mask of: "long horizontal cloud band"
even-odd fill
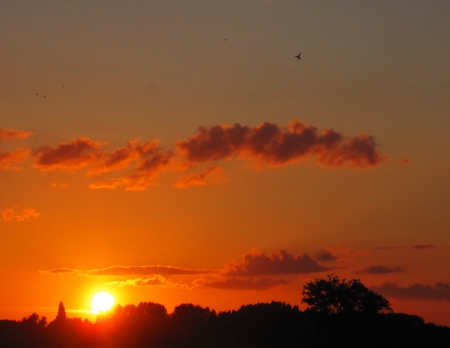
[[[87,274],[94,276],[99,276],[103,275],[116,276],[139,275],[184,275],[205,274],[210,273],[210,270],[201,270],[185,269],[177,267],[165,266],[132,266],[128,267],[122,266],[116,266],[107,268],[91,270],[87,271]]]
[[[372,286],[372,290],[385,296],[390,297],[404,299],[410,299],[442,301],[450,301],[450,283],[439,282],[434,286],[423,284],[418,283],[407,286],[400,286],[395,283],[386,282],[379,286],[373,287]]]
[[[126,145],[111,152],[107,152],[102,149],[108,143],[95,141],[87,137],[74,139],[67,143],[33,149],[34,167],[40,170],[47,171],[56,169],[73,171],[86,167],[88,176],[112,172],[127,171],[127,175],[92,183],[89,187],[95,189],[110,189],[124,187],[129,190],[143,190],[153,185],[161,173],[168,170],[184,172],[190,168],[212,161],[229,160],[234,158],[249,161],[257,167],[277,167],[314,158],[319,165],[336,168],[346,165],[355,168],[366,168],[375,166],[388,157],[380,155],[376,148],[376,143],[373,137],[364,133],[352,138],[347,138],[331,129],[321,132],[314,126],[308,126],[295,119],[285,128],[268,121],[255,127],[236,125],[217,125],[210,127],[200,127],[197,132],[185,140],[176,143],[178,152],[171,150],[163,151],[159,146],[159,139],[140,143],[138,139],[129,141]],[[175,186],[182,188],[190,186],[226,182],[227,178],[220,166],[214,165],[201,172],[184,175]],[[0,170],[23,169],[19,164],[28,158],[32,149],[20,149],[10,152],[0,153]],[[20,139],[30,136],[31,132],[0,129],[0,140]]]

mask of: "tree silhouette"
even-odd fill
[[[64,305],[62,301],[59,304],[57,315],[55,319],[55,320],[60,321],[64,321],[66,318],[66,313]]]
[[[328,275],[328,279],[317,279],[304,285],[302,293],[303,297],[302,302],[309,306],[308,310],[314,312],[327,314],[348,313],[356,313],[354,312],[375,314],[378,313],[393,313],[388,300],[372,291],[362,284],[359,279],[353,279],[347,282],[346,279],[340,280],[338,276]]]

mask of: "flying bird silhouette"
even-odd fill
[[[301,52],[300,51],[299,55],[295,56],[297,58],[300,60],[301,59],[300,55],[301,56]]]

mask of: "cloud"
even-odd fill
[[[155,185],[155,181],[159,176],[160,173],[168,170],[173,163],[174,155],[170,150],[164,153],[154,152],[150,158],[146,159],[140,163],[135,173],[129,175],[125,177],[112,179],[111,180],[94,183],[89,186],[92,189],[114,189],[118,187],[124,187],[128,190],[140,191],[144,190],[150,186]]]
[[[55,269],[39,271],[42,273],[59,274],[64,274],[80,272],[79,270],[66,268],[57,268]]]
[[[315,259],[315,260],[320,261],[326,262],[327,261],[333,261],[338,259],[338,257],[334,255],[329,251],[324,249],[320,249]]]
[[[185,269],[177,267],[156,265],[158,266],[118,266],[100,269],[90,270],[86,272],[88,275],[97,276],[109,275],[110,276],[117,276],[140,275],[160,275],[164,276],[169,275],[183,275],[206,274],[212,272],[206,269],[198,270],[189,269]]]
[[[176,187],[183,188],[190,186],[197,186],[209,184],[214,183],[222,183],[228,181],[224,176],[224,170],[217,166],[213,166],[208,168],[204,171],[200,173],[191,174],[182,177],[176,185]]]
[[[405,272],[405,269],[401,267],[397,266],[390,267],[386,266],[376,265],[378,266],[370,266],[356,272],[358,274],[379,274],[396,273],[400,273]]]
[[[244,254],[242,263],[237,263],[233,262],[226,264],[221,273],[226,276],[246,276],[269,275],[308,273],[319,272],[330,269],[319,264],[307,254],[301,256],[295,257],[288,253],[284,250],[280,250],[277,254],[275,253],[268,256],[255,250],[250,253]]]
[[[120,170],[128,166],[130,162],[153,155],[159,151],[158,140],[144,142],[143,144],[139,144],[139,139],[127,142],[126,147],[117,149],[111,153],[104,152],[99,155],[94,167],[88,171],[88,175],[97,175],[108,172]]]
[[[373,167],[386,158],[377,152],[374,138],[362,132],[358,137],[347,139],[341,134],[329,129],[320,133],[315,126],[308,126],[294,119],[287,128],[282,128],[275,124],[267,122],[253,128],[236,124],[232,126],[224,125],[217,125],[209,128],[203,127],[198,128],[198,132],[186,140],[177,142],[178,151],[186,157],[188,164],[192,166],[202,162],[229,159],[236,157],[255,161],[258,166],[268,166],[272,167],[281,166],[315,157],[320,165],[331,167],[339,167],[347,163],[351,167],[360,168]]]
[[[0,170],[19,170],[23,168],[17,164],[26,160],[30,154],[30,150],[29,149],[19,148],[15,149],[15,150],[7,152],[0,152]]]
[[[127,286],[144,286],[161,285],[165,284],[166,280],[164,277],[156,276],[148,278],[142,279],[144,278],[142,278],[123,280],[125,281],[114,281],[105,283],[105,285],[122,287]]]
[[[426,245],[413,245],[412,248],[418,250],[433,249],[438,247],[432,244],[428,244]]]
[[[403,246],[386,246],[376,247],[376,249],[383,250],[387,250],[404,249],[408,249],[421,250],[437,248],[439,246],[436,246],[432,244],[427,244],[425,245],[421,245]]]
[[[21,131],[4,129],[0,128],[0,142],[3,141],[7,141],[17,139],[21,139],[26,138],[32,134],[32,132]]]
[[[34,166],[42,170],[51,170],[58,169],[73,170],[94,164],[102,156],[98,149],[107,144],[104,143],[93,141],[88,138],[80,138],[78,139],[74,139],[69,143],[64,143],[57,146],[47,146],[36,149],[34,153],[35,157]]]
[[[374,291],[383,295],[387,297],[406,299],[429,300],[442,301],[450,301],[450,283],[445,283],[439,282],[434,286],[417,283],[409,286],[398,286],[396,283],[386,282],[379,286],[377,286],[370,288]]]
[[[253,278],[246,279],[238,278],[231,278],[229,279],[215,280],[209,281],[201,279],[194,281],[194,288],[199,289],[209,289],[238,290],[265,290],[276,287],[282,285],[286,285],[290,283],[286,280],[282,279],[264,278],[253,279]]]
[[[22,208],[18,206],[14,206],[16,207],[5,209],[2,213],[2,220],[5,222],[23,222],[33,220],[38,218],[41,217],[41,213],[37,212],[34,208]]]

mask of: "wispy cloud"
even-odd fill
[[[161,276],[154,276],[152,277],[144,278],[126,279],[128,280],[113,281],[105,283],[106,286],[127,287],[134,286],[132,287],[151,286],[161,286],[167,288],[174,288],[178,289],[183,288],[185,289],[190,288],[185,282],[181,281],[176,281],[176,282]]]
[[[22,131],[6,129],[0,128],[0,142],[3,141],[8,141],[16,139],[21,139],[26,138],[31,135],[32,135],[32,132],[28,131]]]
[[[325,271],[331,269],[321,265],[307,254],[295,257],[284,250],[280,250],[278,253],[274,253],[269,256],[256,250],[255,250],[250,253],[245,254],[241,263],[232,262],[225,265],[225,266],[221,273],[226,276],[241,276],[276,275],[288,274],[309,273]]]
[[[107,268],[90,270],[86,272],[88,275],[95,276],[102,276],[106,275],[111,276],[147,275],[159,275],[163,276],[172,275],[188,275],[203,274],[207,274],[211,272],[211,270],[205,269],[189,269],[177,267],[156,265],[157,266],[116,266]]]
[[[388,250],[407,249],[422,250],[438,248],[438,246],[431,244],[422,244],[422,245],[402,246],[395,246],[397,245],[391,246],[385,246],[377,247],[374,249],[384,250]]]
[[[358,274],[382,274],[395,273],[399,273],[406,272],[404,268],[398,266],[394,266],[390,267],[391,266],[373,265],[375,266],[370,266],[356,272]]]
[[[189,186],[197,186],[209,184],[214,183],[222,183],[227,181],[227,178],[224,177],[224,170],[217,166],[208,167],[204,172],[192,174],[184,176],[180,179],[180,181],[175,185],[180,188],[185,188]]]
[[[177,142],[178,151],[185,156],[188,164],[194,165],[208,161],[228,159],[236,157],[255,161],[258,166],[280,166],[309,159],[314,156],[320,165],[331,167],[339,167],[347,163],[351,167],[360,168],[373,167],[383,160],[385,156],[380,155],[376,149],[376,143],[373,137],[363,133],[356,137],[347,139],[341,134],[329,129],[321,132],[314,126],[308,126],[295,119],[286,127],[281,127],[268,121],[256,127],[243,126],[238,123],[232,126],[224,125],[217,125],[209,128],[200,127],[196,133],[186,140]]]
[[[67,268],[55,268],[57,269],[46,270],[42,270],[39,272],[43,273],[58,274],[63,274],[76,273],[80,272],[80,270]]]
[[[387,297],[391,297],[405,299],[429,300],[442,301],[450,301],[450,284],[448,283],[439,282],[434,286],[418,283],[408,286],[399,286],[398,284],[390,282],[386,282],[378,286],[372,287],[371,289],[376,292],[381,294]]]
[[[282,279],[276,279],[268,277],[262,278],[247,278],[249,279],[241,278],[233,278],[209,281],[203,279],[199,279],[194,282],[194,288],[199,289],[212,289],[235,290],[265,290],[283,285],[289,284],[289,281]]]
[[[23,148],[18,148],[8,152],[0,152],[0,170],[19,170],[24,168],[20,164],[28,158],[30,154],[30,150]]]
[[[23,222],[37,219],[37,218],[41,217],[41,213],[37,212],[34,208],[15,206],[14,207],[3,210],[1,215],[4,222]]]

